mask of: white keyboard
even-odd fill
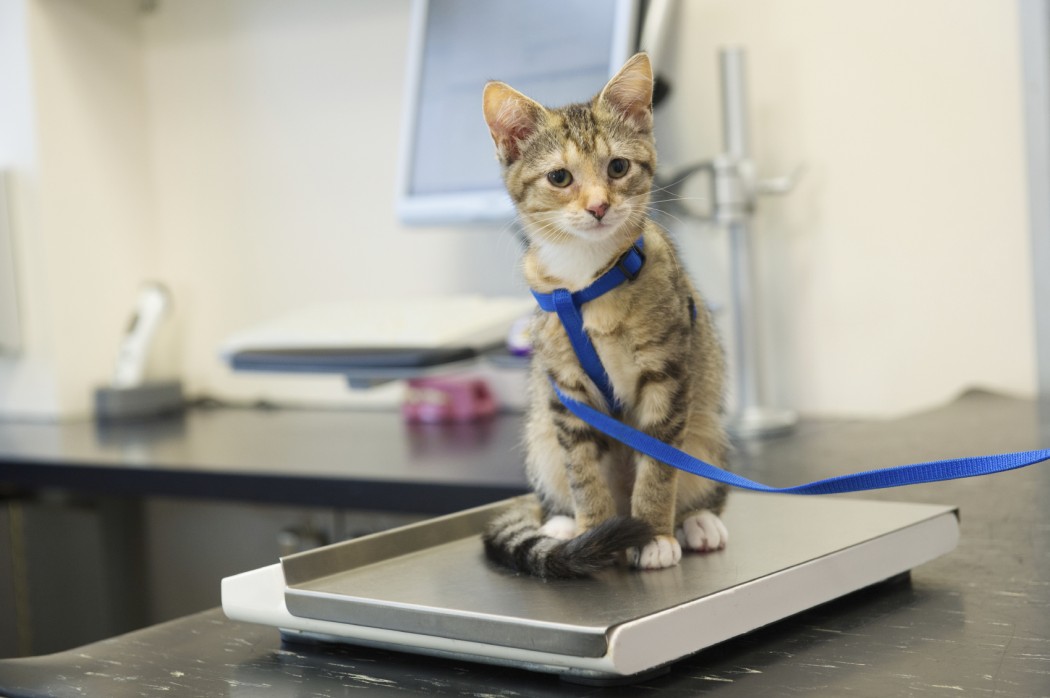
[[[402,300],[357,300],[310,307],[237,333],[222,343],[220,351],[225,358],[241,351],[376,348],[434,348],[455,346],[486,347],[504,340],[513,322],[533,309],[536,301],[527,297],[440,296]]]

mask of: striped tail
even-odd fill
[[[633,547],[641,548],[653,538],[652,528],[640,520],[624,516],[614,517],[570,540],[561,540],[539,533],[540,521],[533,507],[522,506],[512,508],[492,521],[483,537],[486,553],[493,561],[519,572],[542,578],[572,578],[588,576],[615,564],[624,550]]]

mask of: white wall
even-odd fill
[[[1026,213],[1018,25],[1014,3],[977,0],[881,0],[868,2],[745,0],[682,1],[679,33],[668,66],[679,88],[660,127],[663,163],[685,163],[696,153],[716,153],[721,145],[716,52],[719,46],[738,45],[748,50],[754,153],[761,172],[780,174],[803,162],[808,167],[797,191],[787,198],[768,200],[758,223],[771,385],[776,401],[808,412],[889,413],[937,403],[974,384],[1031,395],[1035,385],[1032,290]],[[699,260],[718,291],[721,261]],[[699,259],[712,249],[689,245]],[[711,239],[711,233],[698,230],[692,237]]]
[[[110,378],[120,336],[127,324],[138,283],[157,274],[151,185],[146,176],[148,158],[140,35],[135,4],[120,0],[97,0],[87,3],[71,3],[65,0],[35,0],[29,3],[39,170],[39,222],[48,293],[40,310],[52,328],[52,351],[59,378],[59,403],[64,412],[84,412],[93,389]]]
[[[12,262],[23,272],[37,265],[39,251],[36,238],[27,234],[36,226],[32,215],[37,207],[28,204],[34,196],[36,173],[35,133],[30,84],[26,7],[18,0],[0,1],[0,133],[0,169],[7,171]],[[20,359],[0,355],[0,413],[14,411],[52,413],[57,409],[56,381],[47,356],[44,328],[33,314],[26,314],[28,297],[36,297],[46,293],[46,286],[32,274],[22,272],[17,279],[20,345],[25,353]]]
[[[166,2],[144,21],[157,216],[165,279],[171,282],[181,309],[182,354],[192,387],[225,396],[345,401],[353,398],[340,378],[264,378],[230,373],[215,357],[219,342],[234,331],[301,306],[334,299],[461,292],[526,293],[516,273],[518,250],[511,234],[497,225],[463,229],[405,228],[393,213],[410,4],[405,0],[313,1],[247,0],[222,3]]]
[[[0,166],[9,171],[14,243],[24,331],[22,356],[0,360],[0,409],[1,413],[39,417],[86,409],[90,389],[108,377],[119,331],[127,319],[127,302],[138,278],[149,266],[144,251],[150,240],[148,188],[144,179],[145,138],[142,118],[140,56],[136,18],[124,0],[72,4],[55,0],[7,0],[1,4],[5,73],[2,90],[8,117],[2,125]]]
[[[30,51],[41,188],[37,203],[22,195],[22,210],[40,214],[25,287],[29,341],[22,361],[0,365],[0,411],[47,410],[30,397],[5,397],[5,377],[37,362],[56,377],[54,407],[64,413],[84,412],[93,383],[106,379],[136,283],[156,275],[174,288],[176,345],[168,360],[196,394],[345,401],[347,392],[338,378],[262,378],[230,374],[215,355],[224,336],[271,315],[332,298],[466,291],[521,292],[513,237],[495,226],[466,229],[405,229],[394,218],[394,181],[408,23],[408,0],[278,0],[164,1],[144,15],[135,0],[0,0],[4,13],[28,4]],[[973,384],[1029,393],[1035,381],[1021,136],[1018,44],[1013,3],[977,1],[685,0],[667,67],[676,91],[657,121],[663,163],[681,165],[719,150],[716,46],[733,43],[749,49],[755,156],[763,171],[780,173],[803,161],[809,168],[797,193],[766,205],[760,223],[772,387],[777,402],[813,413],[889,413],[936,403]],[[715,302],[725,300],[724,242],[719,232],[691,222],[676,227],[691,267]]]

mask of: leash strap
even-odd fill
[[[762,492],[807,495],[836,494],[972,477],[1008,471],[1050,460],[1050,449],[944,460],[885,468],[838,476],[791,487],[770,487],[724,470],[688,454],[564,394],[552,380],[552,386],[562,404],[577,417],[611,438],[662,463],[699,476],[735,487]],[[611,269],[586,288],[574,293],[562,288],[548,294],[532,291],[542,310],[557,313],[585,372],[603,394],[610,412],[616,414],[618,406],[609,378],[594,346],[584,328],[581,306],[626,282],[636,279],[644,264],[643,241],[641,236]]]
[[[934,461],[872,470],[833,477],[795,486],[778,488],[765,485],[724,470],[688,454],[566,395],[552,382],[553,387],[559,399],[573,414],[611,438],[658,461],[687,472],[735,487],[761,492],[806,495],[837,494],[964,478],[1009,471],[1050,460],[1050,449]]]

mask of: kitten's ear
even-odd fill
[[[652,124],[653,73],[648,56],[644,53],[637,53],[628,60],[620,70],[609,82],[597,98],[615,112],[639,128],[650,129]]]
[[[485,118],[496,146],[498,156],[502,164],[508,165],[520,156],[520,144],[536,131],[545,109],[540,105],[502,82],[493,81],[486,84],[483,97],[483,106]]]

